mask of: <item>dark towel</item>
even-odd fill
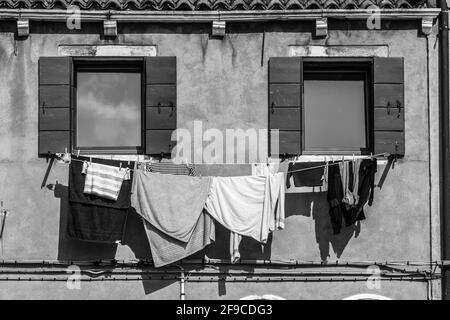
[[[131,205],[130,199],[131,187],[131,180],[124,180],[117,200],[116,201],[96,196],[97,195],[85,194],[83,193],[85,181],[85,175],[81,174],[82,168],[82,162],[78,161],[72,161],[70,166],[69,179],[69,201],[112,208],[121,209],[128,209]],[[127,161],[122,161],[93,158],[91,162],[119,167],[122,162],[122,168],[128,168],[133,169],[135,163],[131,161],[129,166]],[[75,159],[90,161],[89,157],[71,157]],[[131,170],[131,178],[133,174]]]
[[[125,180],[122,185],[117,201],[102,198],[94,195],[84,194],[83,192],[85,180],[85,175],[81,174],[82,168],[82,162],[76,161],[72,161],[69,168],[69,206],[66,233],[70,237],[78,240],[113,243],[122,240],[128,212],[130,208],[131,180]],[[131,168],[135,165],[126,161],[105,160],[101,159],[92,159],[93,162],[109,165],[119,166],[121,161],[123,168],[127,167]],[[73,159],[88,160],[89,162],[89,158],[83,157],[73,157]]]
[[[324,167],[308,170],[295,172],[291,173],[291,171],[296,170],[305,169],[318,166],[324,166],[326,162],[298,162],[296,163],[290,163],[288,169],[286,184],[287,188],[290,188],[290,177],[293,176],[294,178],[294,185],[297,187],[301,187],[305,186],[307,187],[322,186],[322,178],[324,170]]]

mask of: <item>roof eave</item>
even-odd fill
[[[308,10],[303,9],[299,10],[259,10],[237,11],[153,11],[131,10],[80,10],[80,17],[83,21],[96,22],[110,19],[125,22],[161,22],[184,23],[194,23],[209,22],[218,20],[230,22],[240,22],[261,21],[278,20],[282,21],[295,20],[313,20],[323,18],[329,18],[359,20],[363,20],[373,16],[374,11],[367,9],[320,9]],[[67,21],[67,19],[73,17],[74,12],[63,10],[54,9],[50,10],[46,9],[8,9],[4,8],[0,10],[0,20],[8,20],[27,19],[35,21]],[[381,19],[392,20],[413,20],[427,18],[435,18],[440,14],[441,8],[422,8],[420,9],[381,9],[379,12]]]

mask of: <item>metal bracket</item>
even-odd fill
[[[328,33],[328,29],[327,18],[321,18],[315,20],[315,28],[316,26],[315,35],[317,37],[326,37]]]
[[[104,36],[111,37],[117,37],[117,21],[115,20],[104,20],[103,22],[104,32]]]
[[[224,37],[225,35],[226,26],[226,22],[224,21],[213,21],[212,24],[212,36],[217,37]]]
[[[431,34],[433,25],[433,18],[431,17],[423,17],[421,21],[421,29],[423,34],[427,35]]]
[[[20,37],[28,37],[29,35],[29,19],[27,19],[19,18],[17,21],[17,36]]]

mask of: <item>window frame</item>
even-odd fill
[[[302,155],[368,155],[373,152],[374,146],[374,125],[373,86],[373,59],[370,57],[309,57],[303,57],[301,71],[302,72],[301,79],[301,123],[302,133],[301,137]],[[320,74],[337,74],[336,79],[343,80],[351,78],[347,75],[357,74],[363,77],[364,84],[365,106],[365,114],[366,147],[359,150],[344,150],[337,148],[311,148],[307,149],[305,142],[306,136],[305,101],[304,82],[306,73],[317,75]],[[340,75],[344,73],[346,77]]]
[[[146,80],[145,59],[142,57],[73,57],[72,74],[72,84],[73,82],[71,105],[72,103],[71,122],[71,138],[72,152],[77,153],[78,151],[82,154],[121,154],[140,155],[144,154],[146,142],[145,139],[145,122],[146,116],[145,111]],[[141,137],[140,146],[132,147],[123,146],[109,147],[78,147],[77,142],[77,101],[76,97],[77,83],[77,74],[79,70],[92,72],[101,71],[115,72],[126,71],[135,71],[141,74],[141,125],[140,133]]]

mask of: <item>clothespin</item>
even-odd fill
[[[120,162],[119,165],[119,171],[123,170],[122,169],[122,162]]]
[[[78,149],[77,152],[77,157],[79,157],[80,153],[80,149]]]
[[[92,165],[92,157],[88,157],[90,158],[89,165]]]

